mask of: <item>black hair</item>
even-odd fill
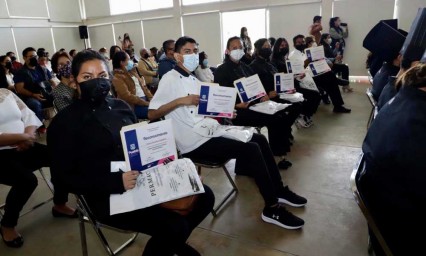
[[[274,45],[276,41],[277,40],[273,37],[269,37],[271,38],[268,38],[269,43],[270,41],[271,47],[274,46]]]
[[[26,58],[27,53],[32,51],[36,51],[35,48],[31,47],[28,47],[24,49],[22,53],[24,58],[25,56]]]
[[[128,53],[127,53],[123,51],[119,51],[121,52],[117,52],[112,59],[113,70],[114,69],[121,69],[121,62],[126,60]]]
[[[263,38],[261,38],[257,40],[254,44],[255,50],[259,51],[268,40],[269,39]]]
[[[99,60],[103,62],[105,66],[110,78],[112,77],[110,74],[108,63],[103,56],[99,53],[95,51],[91,50],[84,50],[80,52],[73,58],[71,68],[71,72],[74,78],[76,79],[80,71],[81,67],[85,62],[93,60]]]
[[[163,51],[166,52],[167,52],[167,50],[172,43],[175,43],[175,40],[171,39],[164,41],[162,45]]]
[[[66,51],[64,50],[66,49],[62,48],[58,50],[60,51],[58,52],[61,52]]]
[[[7,54],[5,55],[10,57],[11,54],[15,55],[15,53],[10,51],[6,53]]]
[[[7,55],[4,55],[0,56],[0,63],[1,63],[7,58],[5,57],[9,57]]]
[[[179,53],[182,47],[188,43],[190,43],[197,44],[197,43],[193,38],[185,36],[181,37],[175,42],[175,52]]]
[[[65,57],[69,59],[71,61],[72,58],[71,57],[67,52],[64,51],[60,52],[61,51],[57,52],[52,56],[51,62],[51,66],[52,70],[54,73],[58,73],[58,61],[60,57]]]
[[[199,66],[200,64],[203,69],[207,68],[203,63],[204,59],[206,59],[206,53],[203,51],[199,53]]]
[[[306,37],[305,38],[305,42],[307,48],[309,44],[316,42],[314,38],[312,37],[314,36],[308,36]]]
[[[337,28],[335,25],[335,21],[339,19],[339,17],[333,17],[331,18],[330,19],[329,24],[330,28]]]
[[[321,36],[320,41],[320,45],[327,45],[327,43],[325,41],[330,34],[326,33],[323,33]]]
[[[280,50],[280,46],[283,41],[286,42],[287,46],[288,49],[289,47],[289,45],[286,39],[284,38],[278,38],[275,42],[274,46],[273,44],[272,59],[280,59],[280,53],[279,55]]]
[[[152,47],[148,50],[153,51],[157,51],[159,50],[155,47]]]
[[[115,49],[118,48],[120,49],[120,52],[122,50],[121,47],[117,46],[118,45],[114,45],[110,47],[109,54],[110,59],[113,59],[113,57],[115,53]]]
[[[237,36],[236,36],[229,38],[227,42],[226,49],[229,49],[230,45],[231,42],[235,40],[240,40],[241,42],[241,38]]]
[[[77,50],[73,49],[69,51],[69,54],[72,58],[72,56],[76,51]]]
[[[314,15],[313,22],[314,23],[318,21],[321,21],[322,17],[323,16],[317,16],[319,15],[315,16]]]
[[[46,52],[45,48],[38,48],[36,53],[38,53],[36,54],[40,57],[46,57]]]
[[[242,27],[240,31],[240,38],[245,38],[246,37],[244,33],[246,30],[247,32],[247,28],[246,27]],[[247,38],[249,38],[248,35]]]
[[[296,45],[296,40],[300,38],[304,39],[305,37],[303,35],[299,34],[297,35],[293,38],[293,44]]]

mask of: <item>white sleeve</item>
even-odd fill
[[[178,80],[174,80],[172,75],[168,74],[163,76],[159,83],[158,88],[154,95],[149,104],[149,109],[157,109],[166,104],[172,101],[176,98],[173,92],[173,85],[178,82]]]
[[[21,118],[24,124],[24,127],[34,126],[39,127],[43,124],[42,123],[31,109],[28,108],[25,104],[19,97],[12,93],[13,96],[21,112]]]

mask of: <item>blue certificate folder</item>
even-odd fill
[[[200,115],[211,116],[228,118],[232,118],[233,114],[233,113],[210,112],[206,109],[208,108],[209,96],[212,86],[201,84],[200,89],[200,99],[198,107],[198,114]],[[225,96],[231,99],[233,98],[227,95]],[[235,103],[235,96],[232,101]],[[227,89],[229,88],[224,87],[226,88],[222,88],[222,90]],[[237,94],[234,91],[235,95]],[[230,111],[233,112],[233,111],[234,110]],[[218,86],[220,85],[215,85]]]

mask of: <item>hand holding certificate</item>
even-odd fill
[[[312,62],[312,61],[321,60],[325,58],[325,55],[323,46],[316,46],[318,47],[313,47],[305,49],[305,53],[308,59],[308,60]]]
[[[279,73],[275,73],[274,76],[275,89],[277,93],[279,93],[294,90],[294,75],[290,73],[291,74]]]
[[[206,116],[215,116],[219,117],[232,118],[234,110],[236,97],[236,92],[235,88],[222,87],[217,84],[209,83],[201,83],[200,90],[200,99],[198,107],[198,114]]]
[[[304,62],[303,60],[295,59],[293,60],[288,60],[286,61],[287,69],[288,73],[297,74],[301,74],[305,73]]]
[[[311,69],[313,76],[316,76],[327,72],[331,70],[328,64],[325,59],[317,61],[316,61],[309,64],[309,68]]]
[[[263,97],[267,95],[265,90],[257,74],[246,78],[242,78],[234,81],[234,85],[238,92],[239,97],[242,102],[250,102]]]

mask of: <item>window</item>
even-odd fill
[[[136,12],[145,11],[158,9],[165,8],[169,8],[173,7],[173,0],[154,0],[156,1],[150,0],[124,0],[126,1],[120,0],[109,0],[110,7],[110,11],[111,15],[115,15]]]
[[[182,0],[182,5],[186,6],[189,5],[203,4],[207,3],[218,2],[231,1],[233,0]]]
[[[240,36],[240,32],[242,27],[246,27],[247,31],[252,43],[254,49],[254,43],[257,39],[266,37],[266,9],[257,9],[255,10],[242,11],[234,12],[226,12],[222,13],[222,41],[223,48],[225,51],[227,40],[231,37],[236,36]],[[249,19],[246,17],[250,17]]]

